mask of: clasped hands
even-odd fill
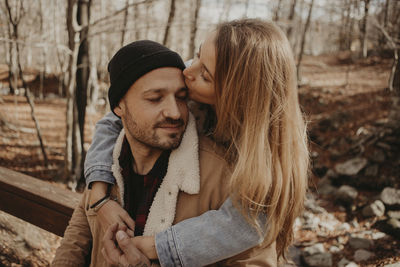
[[[115,223],[106,230],[103,240],[103,246],[102,253],[106,261],[113,266],[136,267],[150,267],[150,259],[156,259],[157,257],[155,250],[154,237],[142,237],[144,236],[133,237],[129,236],[126,231],[120,229],[119,225]]]
[[[134,231],[135,223],[129,215],[117,202],[110,200],[101,207],[97,212],[97,218],[104,233],[102,253],[105,259],[109,264],[119,266],[128,266],[126,267],[136,266],[141,267],[150,266],[150,260],[158,258],[156,253],[154,237],[146,237],[142,236],[134,237]]]

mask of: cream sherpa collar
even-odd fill
[[[179,191],[183,191],[189,194],[198,194],[200,190],[200,176],[199,163],[198,136],[194,117],[190,112],[188,124],[181,143],[179,147],[171,152],[169,159],[167,172],[154,199],[148,216],[143,235],[148,236],[153,235],[166,229],[172,225],[175,217],[176,205]],[[113,164],[112,169],[120,194],[120,202],[124,207],[124,185],[118,158],[121,152],[123,140],[125,135],[124,129],[122,129],[114,148],[113,157]]]

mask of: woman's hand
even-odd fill
[[[112,225],[116,223],[118,224],[118,230],[126,231],[129,236],[134,237],[134,230],[135,224],[133,220],[129,215],[126,210],[125,210],[115,201],[109,199],[97,212],[97,218],[104,232]]]
[[[153,260],[154,259],[158,259],[158,257],[155,246],[155,240],[154,236],[139,236],[131,238],[131,240],[134,246],[138,248],[146,257]]]
[[[108,200],[106,203],[97,210],[97,218],[104,232],[113,224],[118,223],[118,229],[126,231],[130,236],[134,237],[134,231],[135,223],[126,211],[116,202],[112,200]],[[90,205],[102,198],[107,194],[107,190],[108,184],[101,182],[93,182],[90,197]]]

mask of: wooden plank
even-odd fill
[[[41,180],[1,167],[0,168],[0,209],[6,212],[58,235],[62,236],[74,209],[80,201],[81,194],[66,190]]]

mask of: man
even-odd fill
[[[183,220],[198,216],[211,209],[215,210],[219,208],[227,197],[227,188],[230,172],[216,144],[205,137],[198,138],[195,122],[186,105],[187,92],[182,75],[184,65],[179,55],[157,43],[149,41],[138,41],[121,48],[111,60],[109,67],[111,85],[109,91],[110,106],[113,112],[122,119],[123,128],[115,144],[113,156],[113,174],[116,180],[115,185],[110,185],[107,194],[94,204],[89,203],[91,190],[86,188],[80,204],[75,210],[60,246],[57,251],[52,266],[81,266],[90,264],[90,266],[107,266],[106,253],[102,253],[102,240],[115,239],[105,235],[96,217],[96,211],[109,200],[116,200],[135,220],[135,235],[152,236]],[[253,257],[253,263],[258,262],[266,255],[270,255],[260,248],[253,248],[225,261],[222,265],[232,265],[239,261],[241,265],[245,265]],[[149,266],[149,260],[136,249],[135,254],[137,266]]]
[[[184,64],[178,54],[154,42],[148,41],[138,41],[121,48],[109,63],[111,85],[109,92],[110,105],[114,113],[121,117],[123,128],[115,146],[113,172],[117,183],[109,188],[109,194],[94,209],[89,206],[90,190],[85,190],[81,203],[75,210],[52,265],[57,266],[79,266],[87,264],[89,257],[91,266],[107,266],[101,251],[103,232],[96,219],[96,208],[109,199],[116,199],[128,212],[136,217],[135,235],[153,235],[182,220],[199,215],[210,209],[218,209],[226,197],[225,178],[228,174],[224,160],[214,152],[217,148],[215,144],[205,138],[198,139],[194,118],[189,114],[186,103],[187,93],[182,74]]]

